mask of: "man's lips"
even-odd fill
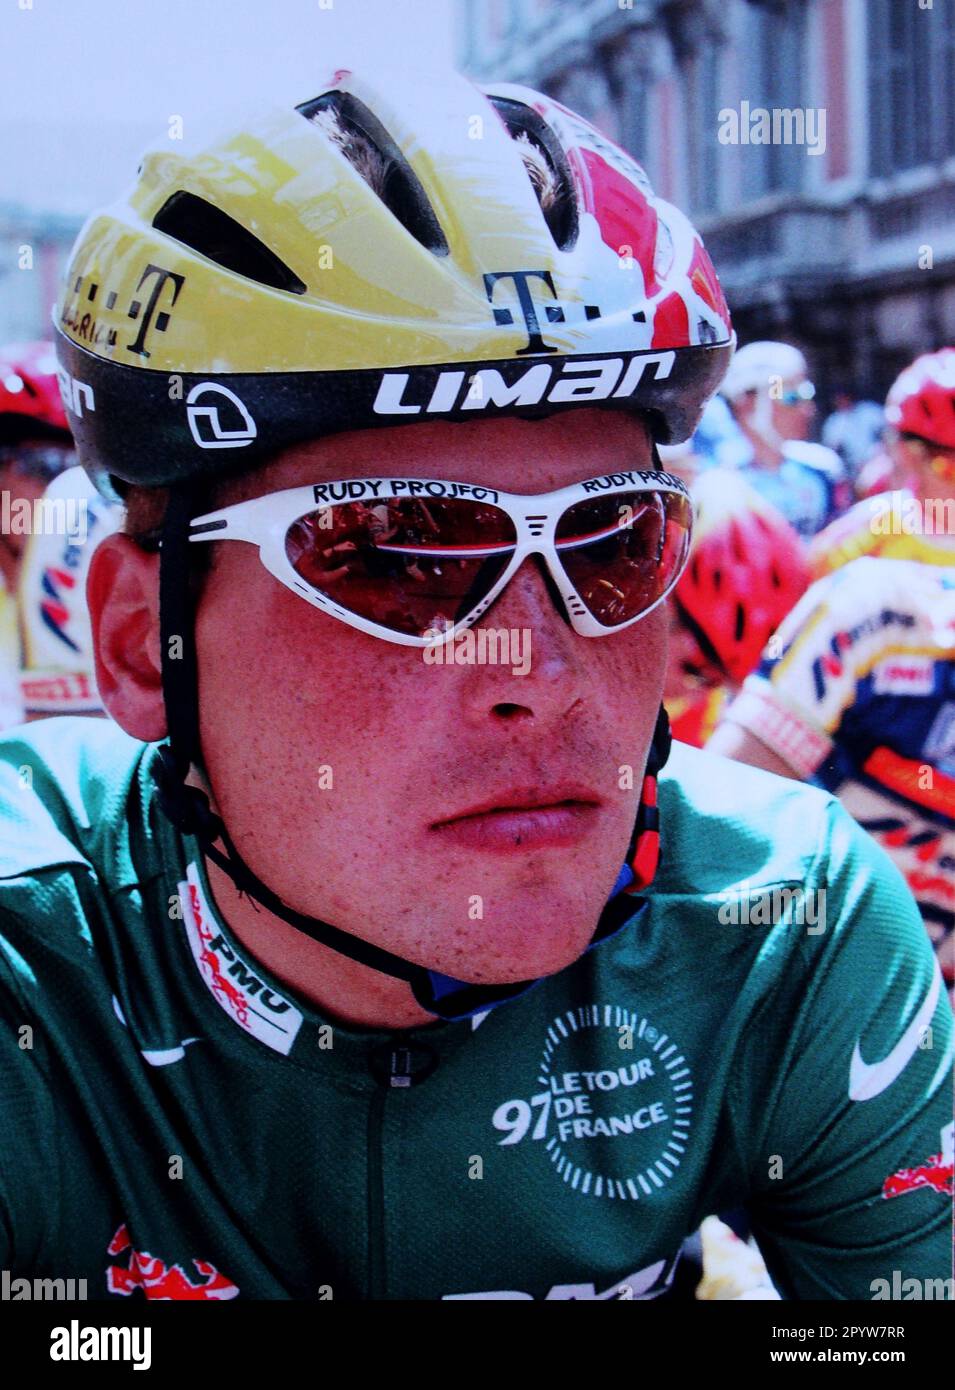
[[[434,823],[435,828],[454,823],[467,818],[497,813],[507,813],[520,810],[531,810],[568,804],[599,805],[602,799],[594,790],[581,784],[561,783],[545,789],[537,787],[519,787],[497,792],[464,810],[459,811]]]
[[[462,846],[495,851],[567,846],[578,842],[593,830],[602,799],[591,789],[577,786],[559,786],[544,791],[537,789],[517,789],[497,794],[454,815],[434,823],[430,829]]]

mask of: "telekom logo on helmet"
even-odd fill
[[[528,345],[516,351],[517,356],[533,353],[559,351],[543,341],[536,306],[527,283],[529,278],[535,277],[543,281],[550,289],[556,300],[556,293],[550,273],[545,270],[496,272],[483,275],[486,291],[489,301],[493,300],[494,285],[500,280],[512,280],[529,337]],[[509,325],[514,322],[511,309],[494,307],[494,321],[499,325]],[[555,304],[546,306],[548,318],[553,322],[563,321],[563,310]]]

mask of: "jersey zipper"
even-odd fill
[[[383,1299],[386,1286],[384,1225],[383,1115],[387,1092],[380,1085],[372,1097],[369,1113],[368,1136],[368,1279],[367,1296],[369,1300]]]
[[[390,1049],[387,1059],[387,1075],[379,1078],[379,1086],[373,1095],[369,1109],[368,1128],[368,1265],[367,1296],[369,1300],[381,1300],[387,1297],[386,1245],[384,1223],[384,1112],[389,1091],[394,1088],[405,1088],[412,1084],[411,1054],[406,1047],[395,1046]]]

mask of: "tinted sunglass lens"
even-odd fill
[[[557,523],[556,542],[562,566],[593,617],[604,626],[613,627],[629,621],[652,607],[675,582],[687,557],[692,524],[690,500],[680,494],[664,492],[632,492],[587,499],[568,508]]]
[[[286,553],[295,571],[305,582],[341,607],[377,625],[402,634],[420,637],[430,632],[443,631],[468,614],[490,590],[511,558],[516,539],[513,521],[498,507],[464,499],[398,499],[375,503],[351,502],[318,509],[292,523],[286,537]]]

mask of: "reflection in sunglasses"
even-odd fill
[[[442,631],[465,620],[490,593],[513,557],[518,540],[515,519],[502,507],[463,498],[426,499],[400,497],[373,502],[344,501],[304,515],[291,524],[286,536],[286,554],[299,577],[345,610],[392,631],[419,637],[431,628]],[[629,621],[656,603],[686,556],[690,523],[688,499],[678,494],[635,492],[586,498],[570,504],[557,520],[551,554],[591,616],[607,628]]]

